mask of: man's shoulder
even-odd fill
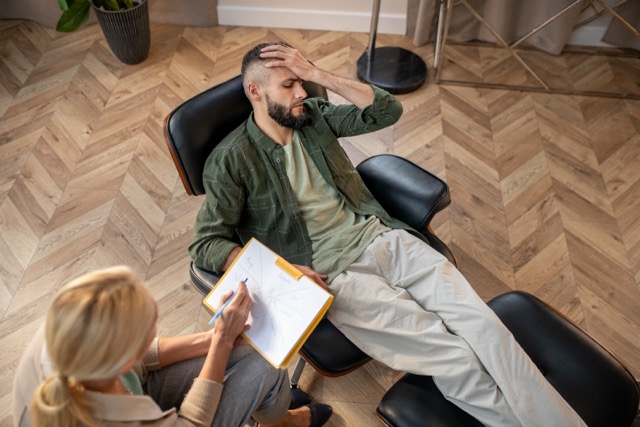
[[[251,139],[247,129],[247,121],[245,121],[232,131],[217,144],[208,157],[207,162],[218,161],[228,158],[232,158],[247,147],[251,145]]]
[[[240,165],[246,162],[247,153],[255,151],[255,145],[247,128],[247,121],[245,121],[221,140],[219,144],[212,150],[207,159],[203,171],[206,176],[211,176],[223,171],[237,170]],[[248,157],[254,157],[252,154]]]
[[[245,120],[225,137],[221,141],[214,149],[214,151],[222,151],[245,145],[250,143],[250,137],[247,126],[248,120]]]

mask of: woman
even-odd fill
[[[252,302],[244,284],[240,283],[235,295],[209,332],[170,338],[156,338],[157,306],[144,284],[126,267],[116,267],[86,274],[71,282],[58,294],[49,310],[44,327],[40,329],[27,349],[17,370],[14,387],[14,415],[16,426],[136,426],[242,426],[252,417],[264,426],[322,426],[331,414],[330,406],[314,403],[288,411],[291,398],[287,372],[274,369],[248,345],[240,345],[239,336],[244,330]]]

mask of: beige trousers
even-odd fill
[[[335,298],[328,315],[333,324],[368,355],[394,369],[434,377],[434,382],[446,398],[487,426],[584,426],[584,422],[547,381],[492,310],[482,301],[459,271],[442,255],[405,231],[393,230],[377,237],[357,260],[331,282],[330,288]]]

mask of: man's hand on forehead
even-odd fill
[[[260,57],[267,60],[264,65],[264,69],[283,67],[287,69],[303,81],[309,81],[320,85],[342,96],[362,110],[373,103],[374,99],[374,92],[371,86],[357,81],[337,76],[325,70],[320,69],[316,67],[309,61],[297,50],[292,47],[274,44],[265,47],[261,49]],[[270,57],[274,60],[269,61]]]
[[[308,61],[299,51],[293,48],[281,45],[271,45],[261,49],[260,58],[274,58],[274,61],[265,62],[265,67],[269,68],[278,67],[286,67],[301,79],[304,80],[314,81],[315,74],[318,70],[315,66]]]

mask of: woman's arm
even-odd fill
[[[230,352],[237,337],[243,330],[246,317],[243,319],[244,314],[242,311],[247,303],[251,304],[251,300],[247,292],[237,295],[235,299],[240,297],[238,303],[232,309],[231,304],[226,308],[224,314],[228,314],[229,319],[224,323],[220,317],[214,328],[210,331],[182,336],[166,337],[160,337],[158,340],[158,362],[161,368],[178,362],[204,356],[208,354],[215,353],[217,357],[223,356],[225,353],[228,359],[227,351],[217,347],[226,347],[229,342],[231,343]],[[242,329],[237,334],[235,329],[234,320],[242,322]],[[239,320],[231,318],[232,314],[235,316],[240,316]],[[233,324],[230,326],[222,324],[228,322]],[[230,332],[233,339],[228,338]],[[234,311],[241,311],[236,314]],[[226,367],[226,357],[224,363]],[[216,328],[217,324],[221,326]]]
[[[200,333],[183,336],[167,337],[160,337],[158,343],[158,355],[160,367],[164,367],[178,362],[206,355],[210,347],[212,331],[209,331]]]
[[[251,308],[252,302],[245,284],[241,282],[232,300],[224,310],[223,314],[216,320],[212,331],[203,333],[185,336],[160,339],[158,343],[158,352],[162,366],[194,357],[207,355],[200,373],[193,383],[189,391],[185,397],[174,421],[176,427],[210,426],[213,421],[222,394],[225,372],[230,355],[240,334],[247,329],[246,323]],[[167,426],[167,419],[163,418],[156,423],[150,423],[150,426],[160,425]],[[223,299],[222,304],[232,296],[230,292]]]
[[[231,302],[227,306],[222,314],[216,321],[213,328],[209,349],[202,369],[199,378],[214,381],[219,383],[223,383],[226,366],[231,352],[240,334],[249,328],[246,324],[252,304],[253,303],[245,284],[240,282]],[[222,304],[233,295],[229,293]]]

